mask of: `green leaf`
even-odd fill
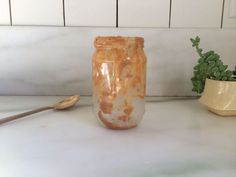
[[[199,80],[201,79],[201,75],[199,74],[200,75],[196,75],[196,79]]]
[[[219,66],[223,65],[222,61],[218,60],[216,62],[217,67],[218,66]]]
[[[194,68],[194,70],[198,70],[199,68],[199,66],[197,64]]]
[[[228,67],[224,65],[220,65],[219,68],[220,71],[225,71],[227,68]]]
[[[228,79],[225,75],[223,78],[222,76],[222,81],[227,81]]]
[[[198,63],[203,63],[204,62],[204,58],[200,58],[198,61]]]
[[[209,55],[211,56],[207,57],[207,60],[210,61],[215,61],[216,59],[214,55]]]
[[[203,87],[202,82],[198,81],[196,87],[197,92],[200,93],[203,91]]]
[[[213,73],[215,77],[219,78],[221,74],[219,71],[217,71]]]
[[[209,69],[213,69],[211,68],[215,67],[216,63],[215,61],[210,61],[209,64]]]
[[[198,36],[196,36],[195,41],[197,41],[199,44],[200,40],[200,37]]]
[[[214,67],[212,70],[213,73],[215,73],[219,71],[219,68],[218,67]]]
[[[190,41],[193,43],[195,43],[195,40],[192,38],[190,38]]]
[[[219,55],[215,53],[214,56],[217,61],[218,59],[219,61],[220,57]],[[222,62],[221,61],[221,63],[222,63]]]
[[[227,70],[226,73],[227,77],[231,77],[233,73],[232,72],[232,71]]]
[[[204,55],[207,59],[210,55],[214,54],[214,51],[209,51],[204,54]]]

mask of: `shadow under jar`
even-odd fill
[[[140,37],[97,37],[95,40],[96,51],[93,57],[93,96],[94,112],[100,123],[107,128],[119,130],[136,127],[142,118],[145,110],[145,97],[146,75],[146,57],[143,49],[144,45],[144,39]]]

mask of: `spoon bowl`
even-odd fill
[[[63,110],[68,109],[72,107],[80,100],[80,96],[78,95],[74,95],[72,96],[71,96],[55,104],[53,107],[55,110]]]

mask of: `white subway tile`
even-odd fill
[[[111,27],[116,25],[116,0],[85,0],[87,1],[81,0],[65,0],[65,9],[66,25],[71,26],[107,26]]]
[[[122,27],[168,27],[169,25],[169,18],[170,0],[147,0],[143,1],[139,0],[119,0],[119,26]]]
[[[191,27],[200,28],[220,28],[221,24],[222,10],[223,0],[172,0],[171,25],[171,27],[176,27],[180,28],[182,27],[193,28]]]
[[[12,19],[13,25],[59,25],[59,26],[64,24],[63,19],[63,5],[62,0],[11,0],[12,14]]]
[[[236,0],[225,0],[224,13],[223,24],[223,28],[236,28],[236,16],[234,16],[234,12],[236,11]]]
[[[0,0],[0,25],[10,25],[10,17],[9,4],[9,0]]]

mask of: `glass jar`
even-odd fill
[[[121,130],[136,127],[142,118],[145,110],[145,97],[146,75],[146,57],[143,49],[144,43],[144,39],[140,37],[121,37],[97,37],[95,40],[96,51],[93,57],[93,96],[94,112],[99,121],[107,128]]]

